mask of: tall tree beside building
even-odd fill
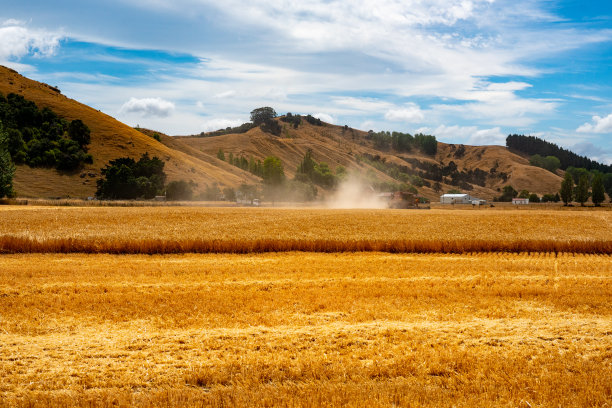
[[[568,172],[566,172],[563,180],[561,185],[560,196],[566,207],[572,200],[573,198],[573,191],[574,183],[572,175]]]

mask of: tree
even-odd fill
[[[573,193],[574,181],[572,176],[570,172],[566,172],[563,180],[561,185],[560,196],[566,207],[572,200],[573,198]]]
[[[217,158],[223,161],[225,161],[225,156],[224,151],[220,148],[217,153]]]
[[[6,196],[11,197],[13,194],[13,179],[15,171],[15,167],[11,159],[7,144],[8,144],[8,137],[6,132],[3,127],[0,121],[0,198]]]
[[[547,156],[544,160],[543,167],[553,173],[560,167],[561,163],[559,159],[557,157],[553,156]]]
[[[68,134],[70,138],[78,143],[81,148],[86,151],[85,146],[90,143],[90,130],[80,119],[76,119],[71,122],[68,128]],[[159,134],[158,139],[159,141]]]
[[[268,156],[263,163],[263,180],[265,184],[272,186],[276,186],[280,185],[284,181],[285,177],[283,168],[281,160],[277,157],[273,156]]]
[[[611,202],[612,202],[612,173],[607,173],[602,176],[604,188]]]
[[[305,154],[303,159],[301,163],[299,165],[297,169],[297,173],[304,174],[310,177],[312,176],[316,163],[312,158],[312,150],[309,148]]]
[[[274,203],[276,201],[277,197],[281,191],[285,176],[281,160],[274,156],[268,156],[263,163],[263,171],[264,195]]]
[[[581,206],[584,206],[584,203],[588,200],[589,196],[589,181],[587,175],[582,175],[579,180],[576,190],[575,196],[576,200],[580,203]]]
[[[523,189],[520,193],[519,192],[518,198],[529,198],[530,194],[528,190]]]
[[[433,190],[437,193],[439,193],[442,189],[442,188],[441,184],[437,181],[433,184]]]
[[[603,177],[601,173],[596,173],[593,178],[592,185],[592,200],[595,206],[599,206],[605,199],[605,191],[603,181]]]
[[[186,201],[192,199],[193,195],[192,183],[188,182],[184,180],[179,180],[170,182],[166,187],[166,200],[182,200]]]
[[[539,203],[540,201],[540,199],[537,194],[533,193],[529,195],[529,199],[530,203]]]
[[[127,157],[111,160],[101,171],[104,178],[98,180],[96,195],[101,198],[112,199],[133,199],[141,197],[147,199],[152,198],[163,191],[164,184],[166,176],[163,170],[165,163],[156,157],[150,158],[147,152],[141,156],[138,162],[131,158]]]
[[[497,198],[497,201],[504,202],[508,202],[512,201],[513,198],[517,197],[518,193],[511,185],[507,185],[503,188],[501,196]]]
[[[257,126],[265,123],[271,120],[277,116],[277,115],[274,109],[270,107],[262,107],[253,110],[250,114],[251,120],[253,124]]]
[[[234,189],[234,188],[229,187],[225,187],[223,190],[223,194],[225,198],[225,200],[230,201],[235,201],[236,199],[236,192]]]

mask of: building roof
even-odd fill
[[[440,197],[453,198],[464,198],[470,196],[467,194],[445,194]]]

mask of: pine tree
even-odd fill
[[[573,196],[573,190],[574,182],[572,176],[569,172],[566,172],[561,187],[560,195],[563,202],[566,207],[572,200]]]

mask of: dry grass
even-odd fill
[[[612,254],[612,212],[508,211],[481,210],[477,211],[442,210],[419,211],[391,210],[350,210],[211,208],[44,208],[17,206],[0,208],[0,251],[16,253],[40,252],[127,253],[240,253],[289,251],[332,252],[355,251],[381,251],[395,253],[456,253],[505,251],[510,252],[564,252]]]
[[[288,253],[244,255],[121,255],[49,254],[1,255],[0,264],[0,405],[9,406],[340,406],[603,406],[612,402],[612,262],[608,255],[530,254],[409,255],[377,253],[330,254]]]

